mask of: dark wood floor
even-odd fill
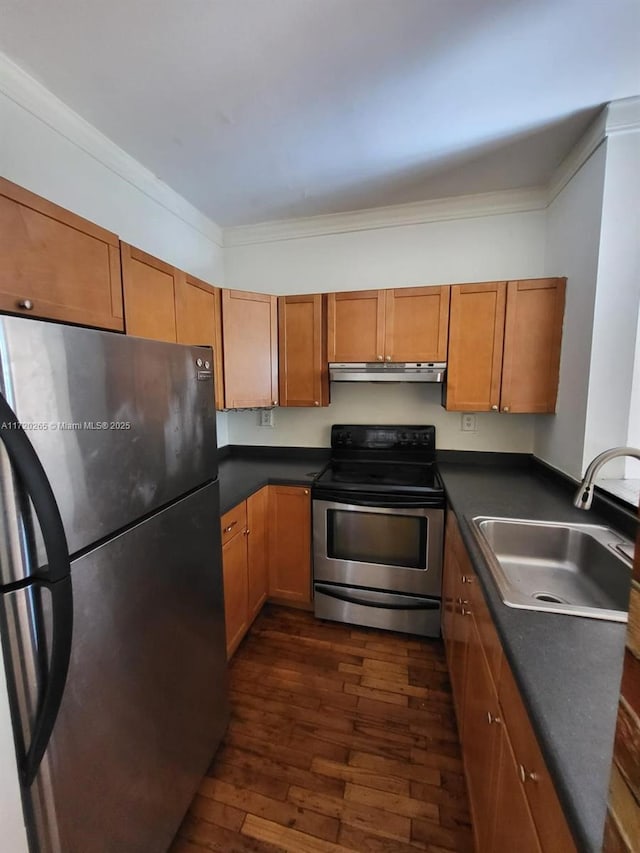
[[[420,641],[400,635],[318,621],[308,612],[267,606],[234,657],[230,668],[232,717],[226,738],[199,790],[170,852],[179,853],[270,851],[388,853],[471,851],[472,843],[461,758],[442,644],[438,641]]]

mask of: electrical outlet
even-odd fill
[[[274,413],[273,409],[262,409],[259,413],[258,425],[262,427],[274,427]]]
[[[461,431],[476,431],[477,427],[476,414],[472,413],[463,413],[461,419]]]

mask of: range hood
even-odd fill
[[[441,383],[445,380],[446,363],[440,362],[405,363],[400,362],[373,362],[369,363],[329,363],[329,370],[330,380],[336,382],[396,382]]]

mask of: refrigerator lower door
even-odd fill
[[[34,811],[54,811],[39,816],[39,850],[72,853],[148,853],[167,849],[225,731],[228,715],[224,614],[220,549],[218,483],[211,483],[71,563],[74,605],[73,644],[66,689],[40,775],[32,787]]]
[[[0,315],[0,391],[23,426],[48,477],[64,524],[70,554],[75,554],[216,477],[217,459],[212,358],[210,349],[152,341],[114,333]],[[0,447],[0,513],[9,518],[24,516],[24,502]],[[0,551],[0,585],[22,580],[26,573],[15,547],[12,553]],[[16,529],[15,539],[29,537],[29,517],[23,519],[24,531]],[[38,566],[46,563],[41,543],[37,541]]]

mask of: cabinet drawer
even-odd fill
[[[551,853],[558,850],[568,853],[574,853],[576,849],[544,760],[532,729],[518,689],[508,664],[504,661],[501,671],[499,686],[499,698],[506,725],[516,758],[520,778],[524,777],[524,788],[540,839],[543,851]]]
[[[221,519],[222,545],[224,544],[246,529],[247,518],[246,501],[243,501],[223,515]]]

